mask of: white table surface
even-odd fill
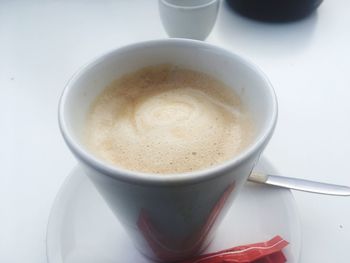
[[[167,37],[159,20],[157,1],[133,0],[106,1],[92,0],[53,0],[49,1],[0,1],[0,165],[0,263],[46,262],[45,243],[46,228],[49,212],[56,194],[66,176],[76,162],[65,145],[60,135],[57,122],[57,103],[62,89],[69,78],[80,66],[108,50],[133,42]],[[275,25],[259,23],[243,18],[230,11],[224,2],[216,25],[207,41],[234,51],[256,62],[268,75],[275,88],[279,103],[279,119],[275,134],[265,152],[265,156],[284,175],[350,185],[349,169],[350,151],[350,4],[348,0],[325,0],[317,12],[306,19],[295,23]],[[350,198],[321,196],[294,191],[301,218],[303,241],[301,263],[350,262],[345,256],[350,247]]]

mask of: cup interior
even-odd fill
[[[218,1],[219,0],[159,0],[161,1],[165,4],[172,7],[177,8],[195,8],[204,7],[212,4]]]
[[[251,63],[232,53],[220,48],[200,41],[177,39],[166,39],[139,43],[120,48],[105,54],[82,69],[69,81],[62,95],[59,108],[59,118],[61,130],[68,145],[78,157],[83,155],[95,158],[86,148],[82,138],[84,126],[91,104],[99,93],[114,80],[126,74],[147,66],[161,64],[170,64],[205,73],[220,80],[233,89],[240,98],[244,106],[252,115],[256,132],[253,142],[236,158],[243,158],[262,144],[270,137],[275,124],[277,113],[277,106],[273,89],[264,74]]]

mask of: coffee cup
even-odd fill
[[[183,38],[187,38],[199,40],[205,40],[212,30],[216,21],[220,4],[220,0],[159,0],[159,12],[162,23],[165,30],[170,37]]]
[[[182,39],[164,39],[133,44],[108,52],[87,65],[74,75],[65,88],[59,102],[59,125],[65,141],[84,171],[123,226],[139,251],[147,257],[157,261],[168,262],[185,259],[203,251],[214,237],[215,231],[242,187],[272,135],[277,120],[277,103],[272,86],[263,73],[250,62],[235,54],[213,45],[199,41]],[[252,116],[255,132],[252,142],[238,155],[223,163],[206,169],[178,174],[152,174],[133,171],[107,163],[95,156],[83,142],[84,124],[91,105],[100,92],[114,80],[126,74],[148,66],[160,64],[171,64],[184,68],[201,72],[217,78],[233,89]]]

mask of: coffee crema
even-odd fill
[[[88,115],[85,130],[85,138],[88,148],[96,155],[111,164],[130,170],[149,173],[168,174],[189,172],[204,169],[221,163],[232,158],[238,154],[248,145],[252,138],[253,130],[250,116],[244,109],[238,96],[221,82],[205,74],[198,72],[169,65],[160,65],[144,68],[133,73],[127,74],[111,83],[95,100]]]

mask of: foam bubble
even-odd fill
[[[238,97],[222,83],[204,74],[189,70],[163,65],[164,66],[148,67],[131,74],[126,75],[114,82],[99,95],[93,105],[86,124],[86,143],[96,155],[115,165],[131,170],[152,173],[180,173],[203,169],[223,162],[237,155],[249,142],[252,136],[252,129],[249,114],[243,111]]]

